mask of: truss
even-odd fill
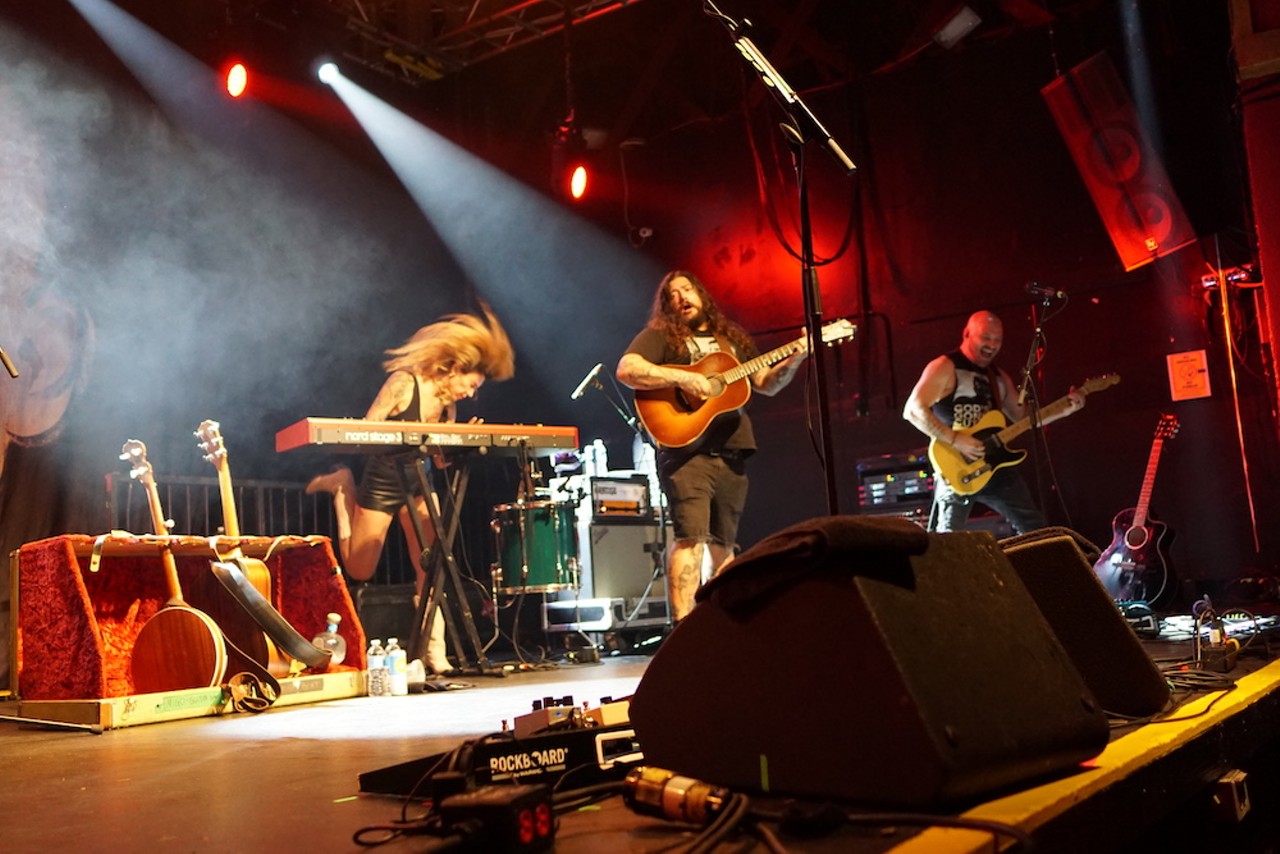
[[[641,0],[457,0],[326,0],[328,7],[345,21],[343,54],[370,68],[415,83],[439,78],[498,55],[637,3]]]

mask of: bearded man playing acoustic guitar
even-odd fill
[[[719,572],[733,558],[739,521],[745,505],[748,484],[744,464],[756,447],[749,417],[741,408],[720,412],[692,442],[665,443],[653,424],[645,423],[659,444],[656,456],[659,478],[670,508],[675,541],[667,560],[667,583],[672,619],[678,622],[693,608],[694,596],[702,580],[703,546],[709,550],[713,574]],[[731,354],[738,362],[755,357],[757,350],[744,328],[724,316],[704,285],[691,273],[677,270],[664,276],[657,291],[648,324],[632,341],[616,368],[617,380],[640,392],[672,388],[691,409],[722,391],[715,380],[688,366],[706,361],[711,353]],[[739,380],[762,394],[773,395],[790,383],[808,353],[804,342],[797,342],[795,351],[770,367],[762,367]]]
[[[904,406],[903,417],[931,439],[958,452],[965,461],[981,460],[988,450],[982,441],[967,431],[993,410],[999,410],[1012,422],[1028,415],[1009,375],[993,363],[1003,344],[1003,327],[1000,318],[988,310],[975,312],[966,323],[959,349],[936,358],[926,366]],[[977,493],[962,494],[939,473],[936,477],[929,531],[946,532],[964,529],[975,499],[1003,516],[1018,534],[1044,527],[1045,519],[1015,466],[997,468]],[[1073,389],[1053,414],[1042,409],[1042,425],[1079,410],[1084,404],[1084,395]]]

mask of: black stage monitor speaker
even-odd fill
[[[698,605],[675,629],[656,654],[631,701],[631,718],[647,763],[735,789],[909,807],[952,802],[1070,768],[1102,751],[1108,739],[1108,722],[995,539],[988,533],[927,534],[909,521],[894,518],[826,517],[787,529],[757,544],[702,591]]]
[[[1146,717],[1160,712],[1170,700],[1170,687],[1093,571],[1100,552],[1095,544],[1066,528],[1047,528],[1001,541],[1001,546],[1101,707],[1107,712],[1132,717]]]

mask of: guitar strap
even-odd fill
[[[282,651],[316,671],[322,672],[328,669],[332,653],[328,650],[320,650],[303,637],[246,579],[237,562],[238,555],[233,555],[225,559],[209,562],[215,576],[255,622]]]
[[[227,680],[226,686],[233,709],[240,712],[257,713],[265,711],[279,698],[281,690],[278,680],[264,667],[238,647],[223,633],[223,639],[228,649],[237,656],[242,669]]]
[[[987,369],[987,375],[993,398],[993,410],[1003,412],[999,378],[999,372],[993,366],[989,365]]]

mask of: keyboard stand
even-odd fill
[[[504,676],[506,670],[489,662],[479,637],[454,554],[454,545],[459,526],[459,510],[465,497],[469,475],[466,455],[460,455],[452,462],[453,473],[445,472],[446,485],[442,501],[427,472],[428,459],[425,453],[404,454],[400,466],[401,481],[406,496],[411,495],[415,480],[422,489],[436,541],[418,557],[425,575],[424,595],[420,595],[407,649],[408,659],[420,659],[426,665],[426,648],[437,613],[437,605],[446,625],[446,639],[451,640],[461,671],[470,675]],[[412,501],[408,501],[409,515],[420,544],[427,543],[422,517],[414,509]]]

